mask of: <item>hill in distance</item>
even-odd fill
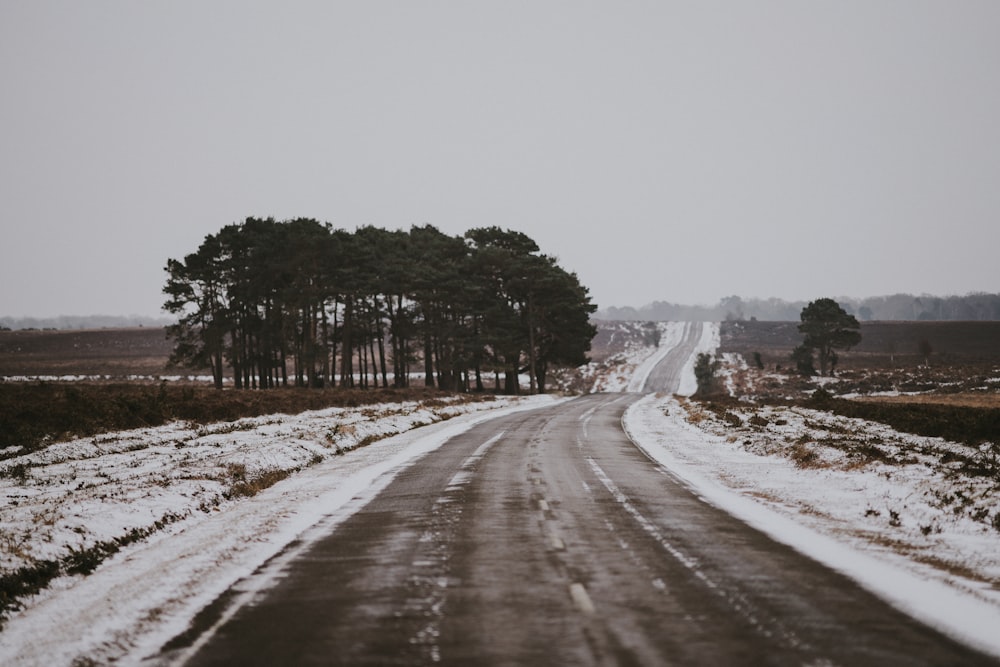
[[[855,315],[861,321],[1000,321],[1000,294],[973,293],[968,295],[942,297],[927,295],[898,294],[866,298],[834,297],[848,313]],[[732,321],[747,320],[770,321],[798,321],[807,301],[787,301],[776,298],[744,298],[734,295],[722,299],[714,306],[676,304],[664,301],[656,301],[640,308],[628,307],[611,307],[599,310],[595,315],[595,319],[645,321]]]

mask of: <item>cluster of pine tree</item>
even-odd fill
[[[448,236],[432,226],[413,227],[407,232],[365,227],[351,233],[311,219],[284,220],[249,218],[206,237],[197,251],[180,260],[168,260],[165,309],[180,319],[167,330],[175,342],[173,362],[211,368],[216,386],[221,388],[228,368],[236,388],[267,388],[290,385],[326,388],[338,382],[344,387],[408,386],[412,366],[428,386],[451,391],[483,391],[490,381],[503,393],[519,393],[518,373],[528,372],[531,392],[544,392],[548,370],[556,365],[575,366],[585,363],[595,329],[589,318],[596,308],[575,275],[562,269],[525,234],[493,227],[472,229],[462,237]]]

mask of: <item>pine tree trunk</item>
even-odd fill
[[[352,337],[353,320],[353,297],[348,297],[345,302],[343,329],[342,350],[341,387],[350,388],[354,386],[352,357],[354,352]]]
[[[433,352],[433,348],[430,334],[426,332],[424,340],[424,364],[425,386],[432,388],[436,386],[434,375]]]
[[[529,362],[529,378],[530,394],[533,395],[537,393],[537,388],[535,374],[536,361],[535,338],[535,333],[533,320],[532,303],[530,295],[527,302],[528,320],[529,348],[528,352]]]

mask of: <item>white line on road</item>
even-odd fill
[[[579,610],[585,614],[592,615],[596,612],[595,608],[583,584],[577,582],[570,585],[569,589],[572,600]]]
[[[467,466],[472,463],[483,457],[488,449],[505,435],[505,431],[502,431],[495,436],[491,438],[478,447],[472,455],[463,463],[463,467]]]
[[[765,636],[770,636],[775,633],[782,637],[787,645],[794,647],[805,647],[804,643],[790,630],[773,617],[763,619],[758,617],[752,606],[748,604],[743,594],[737,590],[731,590],[718,584],[701,569],[697,560],[687,555],[668,541],[655,524],[643,515],[597,463],[593,458],[588,457],[587,461],[597,477],[608,491],[623,508],[629,514],[639,523],[641,527],[671,555],[711,590],[723,597],[734,610],[745,618]]]
[[[464,460],[459,470],[452,478],[447,486],[446,490],[453,490],[463,486],[469,482],[472,478],[472,473],[468,471],[485,455],[489,448],[503,437],[506,431],[502,431],[482,444],[470,455]]]

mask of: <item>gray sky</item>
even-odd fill
[[[453,235],[487,224],[522,230],[579,276],[600,306],[643,305],[654,300],[710,304],[727,295],[797,299],[910,292],[942,295],[1000,291],[1000,2],[897,0],[566,2],[527,1],[171,2],[2,0],[0,15],[0,315],[159,314],[165,261],[194,251],[206,235],[248,216],[313,217],[349,230],[365,223],[392,229],[430,223]]]

